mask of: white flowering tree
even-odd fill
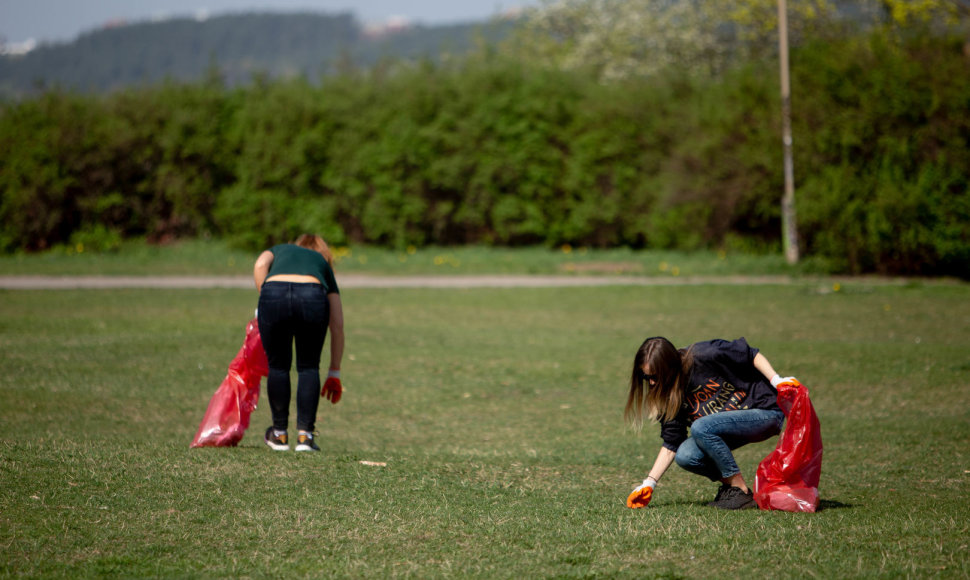
[[[545,0],[543,4],[527,11],[524,25],[513,40],[513,49],[532,59],[561,68],[588,70],[604,80],[651,74],[671,65],[702,73],[716,72],[724,66],[728,59],[773,50],[776,45],[777,23],[777,0]],[[792,35],[831,16],[833,10],[830,0],[803,0],[792,7]]]
[[[778,24],[778,0],[544,0],[542,4],[526,11],[523,25],[510,44],[518,55],[567,70],[587,70],[604,80],[649,75],[671,65],[700,73],[717,72],[732,59],[773,53],[777,46]],[[839,16],[839,8],[858,14],[869,14],[883,21],[903,26],[933,21],[951,24],[970,17],[970,0],[800,0],[788,3],[789,34],[794,42],[807,33],[835,32],[831,25]]]

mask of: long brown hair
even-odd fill
[[[676,417],[682,405],[687,377],[693,362],[692,350],[680,351],[665,337],[651,337],[644,341],[635,355],[631,377],[630,390],[623,417],[638,430],[642,427],[644,416],[650,420],[667,421]],[[651,375],[655,376],[654,384],[650,385],[642,369],[646,363],[650,367]]]
[[[331,251],[322,237],[312,234],[302,234],[293,242],[295,245],[316,251],[323,255],[326,260],[331,267],[333,266],[333,256]]]

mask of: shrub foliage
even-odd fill
[[[30,100],[6,103],[0,111],[0,246],[4,250],[40,250],[79,239],[115,241],[118,237],[144,236],[153,239],[215,235],[254,250],[306,231],[319,232],[335,243],[364,243],[395,247],[429,244],[561,244],[686,249],[716,246],[774,252],[780,247],[780,200],[783,184],[777,68],[773,63],[749,63],[710,80],[674,71],[652,77],[603,84],[582,73],[542,68],[485,50],[456,62],[379,66],[367,71],[348,71],[314,85],[301,79],[264,81],[229,89],[214,78],[198,84],[166,84],[96,97],[52,90]],[[962,41],[928,36],[904,42],[877,32],[865,37],[798,47],[792,57],[797,211],[804,250],[839,271],[968,276],[970,269],[970,116],[970,90]]]

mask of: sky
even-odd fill
[[[247,0],[0,0],[0,37],[7,43],[20,43],[32,39],[38,42],[70,42],[81,33],[99,28],[112,21],[141,21],[174,16],[213,16],[229,12],[261,11],[268,12],[307,10],[328,13],[353,13],[363,24],[380,23],[402,17],[416,24],[441,24],[484,20],[514,8],[540,5],[542,0]]]

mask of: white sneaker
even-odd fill
[[[311,433],[301,433],[298,436],[298,442],[295,448],[296,451],[320,451],[320,448],[315,444],[313,434]]]
[[[278,451],[288,451],[289,449],[287,438],[287,431],[277,432],[271,425],[267,430],[263,441],[272,449]]]

